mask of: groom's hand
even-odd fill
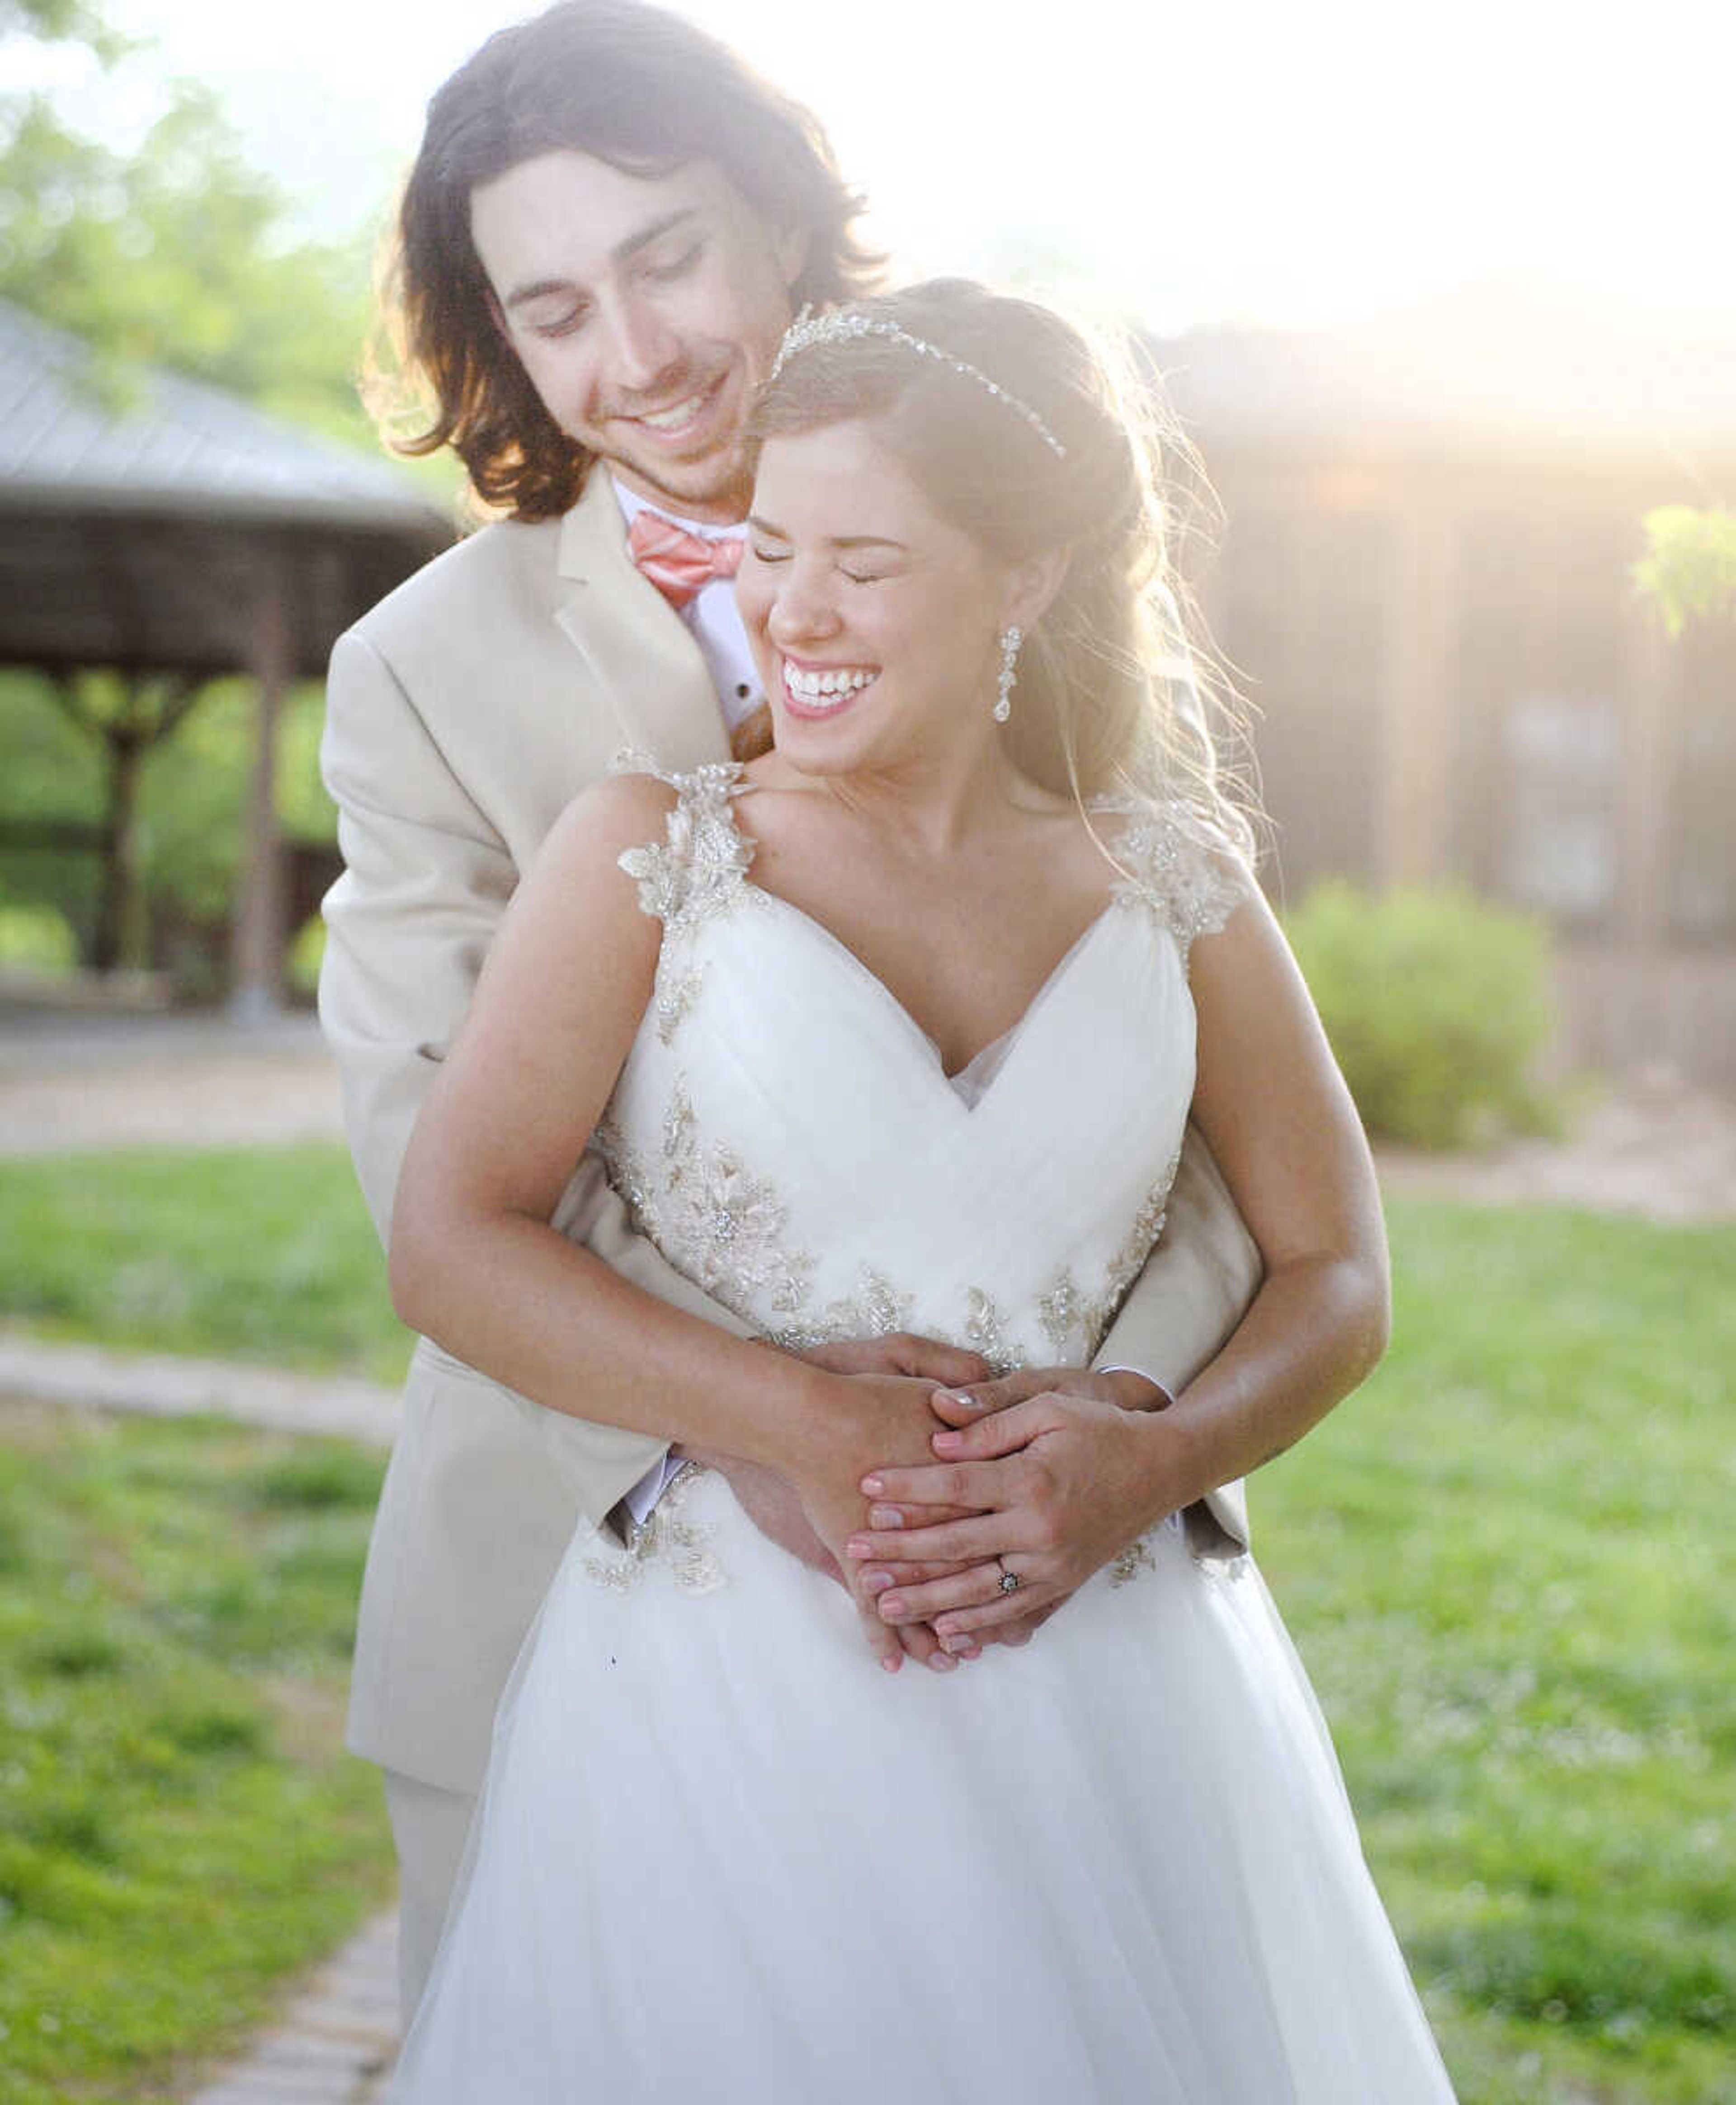
[[[904,1375],[958,1388],[990,1383],[991,1368],[979,1353],[902,1331],[875,1336],[833,1342],[797,1351],[795,1356],[828,1371],[842,1375],[879,1374]]]

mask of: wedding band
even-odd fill
[[[1004,1593],[1010,1593],[1018,1589],[1021,1583],[1020,1575],[1006,1568],[1003,1562],[997,1560],[1001,1564],[1001,1575],[999,1581],[999,1590]]]

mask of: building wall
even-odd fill
[[[1567,1060],[1605,1067],[1666,1060],[1705,1082],[1736,1087],[1736,620],[1707,624],[1671,644],[1631,581],[1645,510],[1685,494],[1670,478],[1573,459],[1339,455],[1278,461],[1207,445],[1207,459],[1228,516],[1216,562],[1199,588],[1209,619],[1256,710],[1252,742],[1276,838],[1275,892],[1294,902],[1318,877],[1341,874],[1371,883],[1455,882],[1547,916],[1560,937]]]

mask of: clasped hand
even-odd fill
[[[732,1475],[738,1495],[765,1533],[840,1579],[855,1595],[869,1642],[891,1671],[908,1656],[941,1671],[976,1656],[984,1642],[1022,1643],[1082,1583],[1169,1509],[1161,1449],[1151,1439],[1145,1411],[1162,1394],[1136,1375],[1100,1375],[1080,1369],[1029,1370],[993,1381],[975,1356],[918,1339],[888,1338],[823,1348],[804,1356],[849,1380],[822,1468],[799,1473],[794,1488],[802,1516],[793,1525],[776,1478]]]
[[[1137,1376],[1100,1375],[1079,1369],[1033,1370],[961,1392],[936,1392],[930,1401],[945,1424],[930,1437],[937,1460],[873,1469],[860,1482],[871,1503],[868,1529],[855,1531],[844,1545],[886,1620],[902,1630],[913,1621],[927,1625],[945,1650],[972,1647],[1014,1624],[1033,1628],[1097,1571],[1191,1494],[1185,1489],[1179,1447],[1151,1413],[1138,1407],[1160,1395]]]

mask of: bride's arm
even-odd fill
[[[1390,1309],[1386,1242],[1373,1168],[1359,1120],[1298,970],[1265,901],[1256,895],[1192,950],[1190,978],[1198,1017],[1198,1075],[1193,1111],[1262,1255],[1264,1281],[1226,1344],[1167,1410],[1130,1413],[1089,1399],[1047,1394],[933,1439],[944,1465],[873,1472],[870,1496],[951,1502],[984,1508],[982,1518],[855,1539],[851,1553],[1008,1559],[1022,1581],[1017,1593],[993,1599],[980,1572],[886,1595],[881,1607],[934,1620],[942,1635],[990,1627],[1015,1605],[1024,1611],[1064,1596],[1156,1520],[1283,1452],[1368,1374],[1385,1348]]]
[[[816,1532],[834,1557],[864,1510],[856,1481],[890,1443],[904,1461],[920,1459],[933,1423],[926,1383],[890,1379],[848,1379],[725,1333],[643,1292],[550,1226],[550,1217],[609,1096],[651,994],[662,931],[617,863],[622,850],[660,836],[671,797],[659,783],[625,776],[595,785],[565,816],[522,885],[489,950],[470,1015],[421,1112],[399,1181],[389,1254],[394,1301],[403,1320],[470,1365],[551,1409],[644,1431],[774,1469],[794,1485]],[[884,1624],[872,1624],[886,1656]]]

